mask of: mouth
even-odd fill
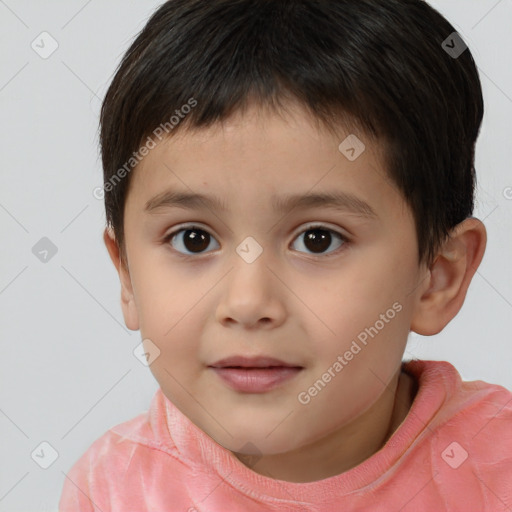
[[[239,356],[234,357],[221,360],[209,366],[225,385],[226,384],[233,390],[243,393],[265,393],[283,385],[299,374],[304,368],[304,367],[289,363],[273,358],[266,357],[250,358]]]
[[[269,366],[263,367],[235,366],[231,366],[217,367],[213,366],[213,368],[232,369],[254,370],[272,369],[285,368],[299,368],[301,367],[280,366]]]
[[[267,356],[248,357],[246,356],[234,356],[222,359],[209,366],[215,368],[247,369],[258,369],[281,368],[303,368],[302,366],[275,358]]]

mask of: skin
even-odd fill
[[[470,217],[456,227],[430,267],[418,265],[417,240],[412,214],[398,190],[386,178],[380,145],[362,133],[355,133],[366,145],[365,151],[352,163],[337,148],[350,132],[341,130],[336,135],[320,128],[308,114],[296,105],[280,116],[254,106],[247,111],[206,129],[178,132],[152,149],[132,173],[124,220],[127,263],[121,263],[119,248],[111,231],[106,228],[103,239],[120,277],[122,308],[126,325],[154,343],[161,351],[150,367],[164,394],[197,426],[254,471],[262,475],[291,482],[312,482],[345,472],[376,453],[406,417],[416,393],[416,382],[399,370],[410,330],[429,336],[440,332],[461,309],[469,284],[482,259],[486,244],[486,229],[480,220]],[[268,392],[252,394],[233,391],[207,366],[222,358],[242,354],[250,356],[264,354],[305,367],[295,378]],[[269,197],[274,194],[331,191],[351,192],[368,203],[379,217],[369,220],[350,213],[319,207],[278,214],[272,210]],[[312,387],[366,327],[372,326],[396,301],[403,307],[306,405],[299,402],[298,395]],[[152,213],[144,212],[145,202],[170,187],[217,196],[229,206],[226,212],[165,207]],[[171,241],[164,237],[191,222],[206,232],[206,242],[198,255],[181,232]],[[332,236],[318,254],[306,240],[310,222],[321,223]],[[264,250],[250,265],[235,250],[250,235]],[[334,233],[346,236],[344,243]],[[243,448],[249,442],[257,449]]]

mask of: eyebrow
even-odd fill
[[[302,209],[313,208],[330,208],[370,219],[377,219],[378,215],[370,205],[360,198],[350,193],[338,191],[330,192],[277,196],[271,196],[272,208],[280,214],[287,213],[296,208]],[[160,209],[176,207],[187,209],[206,210],[204,209],[226,212],[228,209],[225,203],[219,198],[212,196],[173,190],[166,190],[147,201],[144,210],[149,213],[155,213]]]

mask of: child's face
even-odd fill
[[[386,178],[378,148],[359,132],[367,149],[352,162],[337,148],[349,133],[337,137],[317,129],[304,112],[296,109],[294,121],[252,109],[243,117],[238,115],[226,123],[196,133],[184,131],[153,148],[134,172],[125,208],[125,235],[129,274],[123,289],[125,318],[130,329],[140,329],[142,338],[151,340],[161,351],[150,367],[166,396],[199,427],[225,448],[238,453],[250,441],[263,455],[289,452],[351,436],[364,436],[390,412],[395,394],[384,392],[387,384],[395,385],[425,271],[417,263],[417,240],[412,214],[399,193]],[[231,388],[209,365],[233,355],[273,357],[303,368],[289,379],[267,391],[242,391]],[[323,206],[298,207],[290,211],[273,211],[273,198],[323,193],[353,194],[375,211],[375,218]],[[163,206],[147,212],[146,204],[167,190],[215,197],[225,205],[225,210]],[[173,240],[165,241],[166,236],[183,227]],[[190,223],[204,231],[187,232]],[[323,231],[312,229],[310,223],[321,224]],[[335,232],[349,239],[342,242]]]

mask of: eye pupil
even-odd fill
[[[201,230],[197,229],[188,229],[184,231],[184,244],[187,250],[193,252],[195,251],[200,252],[204,250],[208,247],[209,243],[209,234]]]
[[[318,252],[320,253],[328,249],[331,242],[331,236],[329,231],[317,228],[306,231],[306,239],[305,246],[313,252]]]

